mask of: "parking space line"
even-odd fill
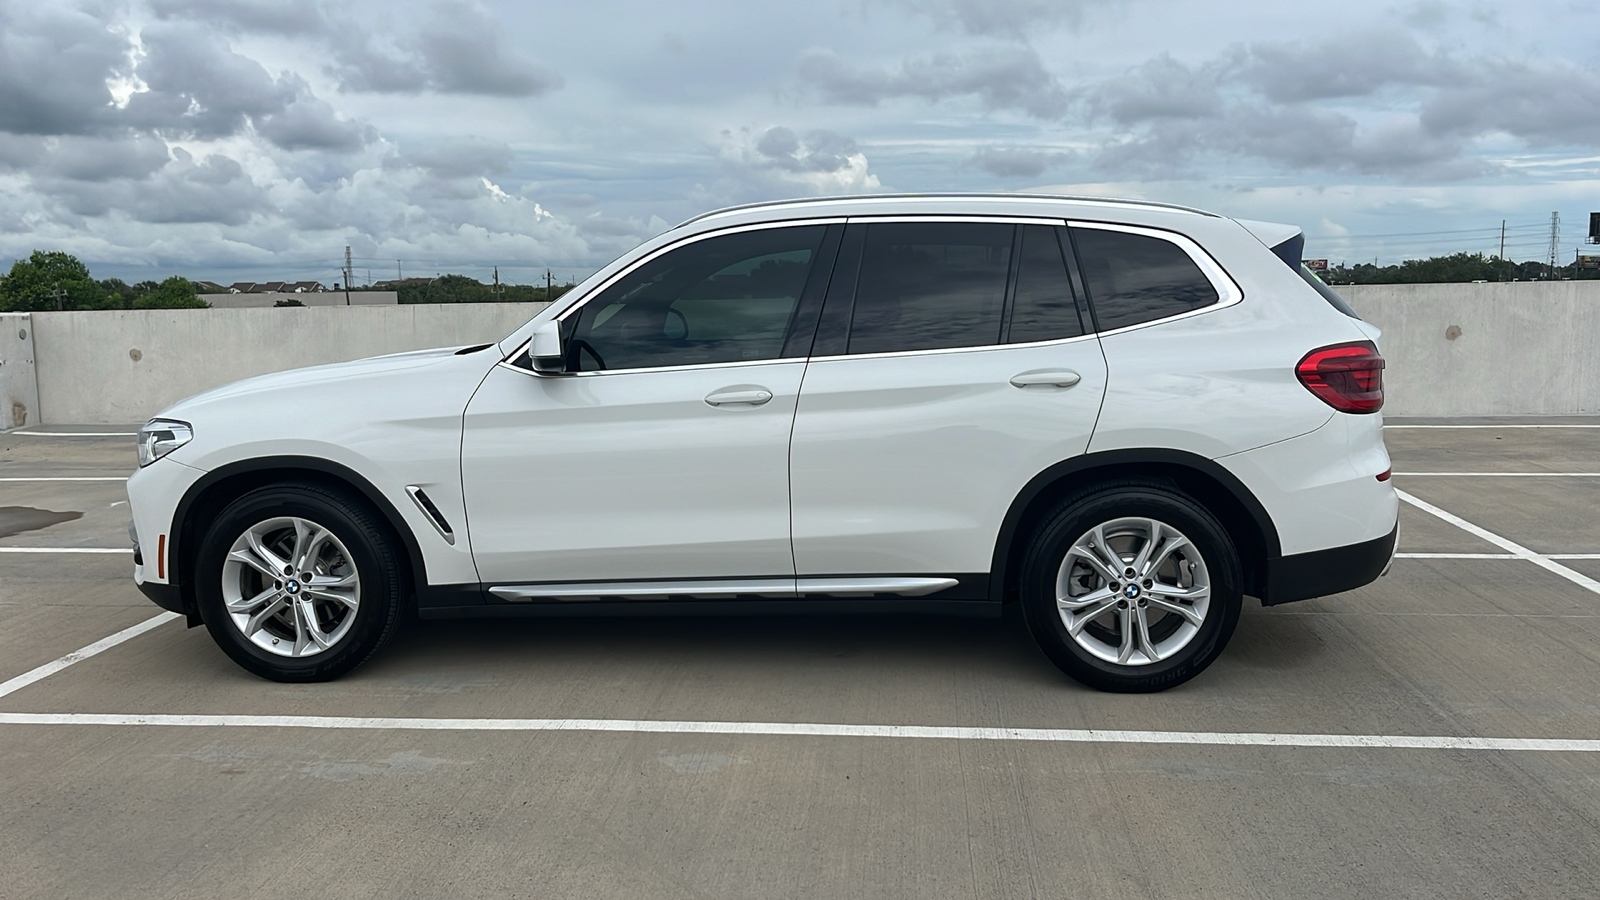
[[[175,619],[181,618],[177,613],[163,612],[138,624],[125,629],[0,684],[0,699],[54,674],[81,661],[89,658]]]
[[[1559,564],[1546,555],[1539,554],[1526,547],[1483,528],[1403,491],[1396,489],[1396,495],[1403,501],[1513,554],[1516,558],[1525,559],[1596,594],[1600,594],[1600,582],[1568,567]]]
[[[1447,477],[1566,477],[1577,478],[1600,477],[1600,472],[1394,472],[1394,476],[1415,477],[1424,476]]]
[[[107,476],[85,477],[0,477],[0,482],[12,483],[19,482],[124,482],[128,481],[128,476]]]
[[[1401,559],[1477,559],[1500,560],[1522,559],[1523,557],[1510,553],[1435,552],[1398,552],[1395,557]],[[1562,554],[1543,554],[1546,558],[1554,560],[1600,560],[1600,553],[1566,553]]]
[[[130,548],[75,548],[45,547],[17,547],[5,546],[0,548],[0,553],[29,554],[130,554],[134,551]]]
[[[12,431],[7,434],[48,437],[102,437],[125,436],[137,436],[138,432],[48,432]]]
[[[52,713],[0,713],[0,725],[79,725],[169,727],[249,727],[348,730],[556,732],[591,732],[710,735],[926,739],[1012,742],[1145,744],[1327,748],[1574,752],[1600,752],[1600,740],[1474,737],[1460,736],[1198,732],[854,724],[598,719],[424,718],[269,715],[209,715]]]

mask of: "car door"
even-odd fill
[[[1085,452],[1106,386],[1106,365],[1080,297],[1075,297],[1068,274],[1061,221],[1021,219],[899,220],[850,220],[798,405],[791,451],[794,552],[798,575],[955,575],[965,590],[981,592],[1003,517],[1028,480],[1049,466]]]
[[[797,396],[831,258],[843,225],[824,224],[747,228],[697,237],[642,260],[560,318],[569,374],[543,376],[508,362],[493,369],[466,409],[463,440],[463,485],[473,552],[481,580],[489,585],[771,576],[792,579],[787,453]]]

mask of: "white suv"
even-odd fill
[[[223,650],[252,673],[288,682],[333,679],[370,657],[410,609],[426,619],[614,611],[948,611],[992,614],[1016,602],[1041,648],[1066,674],[1100,689],[1149,692],[1181,683],[1204,669],[1227,644],[1247,593],[1271,605],[1353,589],[1378,577],[1393,556],[1398,512],[1381,431],[1382,380],[1377,333],[1300,266],[1300,230],[1148,203],[1006,195],[863,197],[764,204],[715,212],[675,227],[610,264],[498,344],[402,354],[253,378],[187,400],[160,414],[140,436],[140,469],[129,483],[139,587],[158,604],[206,625]]]

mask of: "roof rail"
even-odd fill
[[[741,211],[837,201],[903,199],[1021,199],[1095,203],[1182,212],[1212,217],[1218,214],[1187,206],[1149,201],[1087,196],[1026,193],[952,192],[924,192],[920,193],[892,193],[839,195],[757,202],[720,208],[690,218],[674,226],[674,230],[714,216]]]

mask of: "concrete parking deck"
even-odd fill
[[[1248,605],[1229,649],[1205,675],[1150,697],[1096,694],[1064,678],[1039,654],[1018,621],[862,618],[605,619],[426,623],[351,676],[329,685],[289,686],[257,680],[228,661],[204,632],[163,620],[131,584],[122,481],[133,465],[132,428],[47,428],[0,434],[0,535],[10,508],[82,514],[0,538],[0,897],[560,897],[1595,897],[1600,890],[1600,442],[1600,419],[1393,423],[1386,433],[1403,497],[1400,558],[1387,578],[1353,593],[1269,609]]]

